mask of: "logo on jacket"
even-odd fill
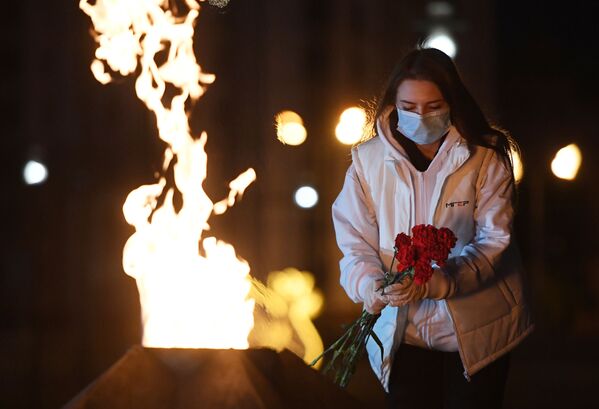
[[[453,202],[449,202],[445,204],[445,206],[446,208],[451,207],[463,207],[470,203],[468,202],[470,201],[457,201]]]

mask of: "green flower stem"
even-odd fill
[[[394,248],[394,253],[391,262],[390,266],[389,271],[385,273],[384,277],[383,284],[378,290],[382,289],[381,295],[385,295],[384,288],[391,284],[390,279],[392,282],[395,277],[395,275],[393,275],[393,266],[398,250],[397,248]]]
[[[346,330],[343,335],[309,364],[313,366],[321,359],[325,356],[331,354],[330,359],[322,370],[325,374],[331,371],[334,373],[333,378],[335,383],[344,389],[348,384],[357,367],[357,363],[366,351],[366,345],[371,338],[374,340],[381,350],[381,360],[383,356],[384,351],[382,343],[375,333],[374,328],[376,322],[380,314],[375,315],[371,314],[364,310],[361,314]],[[384,276],[381,287],[377,288],[377,291],[382,290],[383,295],[386,287],[397,282],[401,282],[405,276],[413,275],[413,267],[400,273],[393,273],[393,266],[397,253],[397,249],[395,249],[389,270]]]

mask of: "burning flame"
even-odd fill
[[[192,44],[194,23],[201,8],[196,0],[184,0],[189,10],[185,16],[177,16],[168,8],[169,0],[96,0],[93,5],[86,0],[81,0],[80,7],[93,20],[98,48],[90,70],[102,85],[113,79],[107,68],[124,76],[140,70],[135,87],[138,96],[156,116],[160,138],[168,144],[164,154],[163,171],[173,163],[175,186],[168,188],[164,176],[155,184],[141,186],[130,192],[123,206],[125,220],[136,229],[124,247],[123,266],[126,273],[136,279],[142,307],[143,346],[169,348],[248,348],[248,335],[254,326],[254,307],[256,300],[268,313],[269,321],[259,321],[260,330],[254,336],[258,345],[278,349],[289,348],[308,362],[323,351],[322,341],[311,320],[319,313],[323,302],[321,293],[314,288],[314,278],[309,273],[291,269],[269,275],[268,287],[249,277],[250,268],[247,262],[238,258],[232,246],[213,237],[202,238],[211,214],[222,215],[256,178],[255,170],[249,169],[229,183],[230,191],[226,198],[213,203],[201,187],[206,175],[207,156],[204,148],[207,140],[205,132],[197,141],[191,137],[185,105],[190,98],[193,103],[215,79],[213,75],[204,73],[196,62]],[[181,194],[183,206],[177,212],[172,201],[177,189]],[[166,106],[164,100],[167,86],[178,91]],[[167,60],[159,66],[156,61],[157,54],[166,51]],[[164,197],[162,205],[158,205],[159,197]],[[198,251],[199,241],[203,252]]]
[[[164,171],[174,159],[174,186],[166,191],[163,204],[158,207],[158,197],[162,195],[167,183],[164,177],[156,184],[142,186],[130,192],[123,206],[124,217],[136,230],[125,245],[123,259],[124,272],[136,279],[142,305],[143,345],[148,347],[215,348],[248,348],[248,333],[253,327],[254,300],[248,297],[251,287],[248,263],[238,258],[232,246],[213,237],[202,238],[210,214],[223,214],[257,176],[251,168],[230,183],[230,192],[227,198],[214,204],[201,188],[206,175],[205,133],[196,141],[191,135],[185,106],[188,100],[195,101],[204,93],[206,86],[214,81],[215,77],[202,71],[193,54],[194,24],[201,8],[196,0],[184,0],[188,11],[184,16],[176,16],[169,8],[169,0],[96,0],[92,4],[86,0],[80,0],[80,8],[92,18],[98,45],[91,68],[96,79],[103,84],[111,81],[112,75],[106,71],[106,66],[124,76],[139,70],[135,88],[138,96],[156,116],[160,138],[168,144],[165,154]],[[173,203],[175,188],[181,193],[183,205],[177,212]],[[164,102],[167,86],[177,91],[170,101]],[[166,61],[159,66],[157,62],[157,53],[166,54]],[[204,254],[198,254],[199,241]]]

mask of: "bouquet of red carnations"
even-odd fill
[[[400,282],[407,278],[413,280],[415,285],[426,285],[433,273],[433,262],[442,267],[447,260],[450,250],[454,247],[457,240],[453,232],[447,228],[438,229],[434,226],[422,224],[412,227],[412,237],[402,233],[398,234],[395,239],[394,254],[389,270],[384,275],[381,281],[381,286],[376,290],[384,293],[384,289],[388,286]],[[334,382],[344,389],[347,385],[351,377],[355,371],[358,360],[364,354],[366,344],[371,337],[377,343],[381,350],[381,358],[383,354],[383,345],[375,333],[373,328],[380,314],[373,315],[364,310],[360,317],[349,326],[344,334],[321,354],[312,361],[312,366],[327,354],[332,353],[331,358],[323,369],[323,373],[334,372]],[[397,271],[393,273],[393,264],[397,260]]]

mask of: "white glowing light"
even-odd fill
[[[551,164],[551,169],[555,176],[562,179],[569,180],[575,179],[582,161],[582,155],[580,150],[576,144],[570,144],[557,152]]]
[[[284,144],[295,146],[301,145],[307,139],[307,132],[303,124],[303,120],[298,114],[292,111],[283,111],[276,115],[277,138]]]
[[[427,11],[431,16],[436,17],[450,17],[453,13],[453,6],[449,3],[445,1],[434,1],[427,4]]]
[[[44,164],[34,160],[29,160],[26,164],[23,171],[23,177],[25,182],[29,185],[41,184],[46,180],[48,176],[48,172],[46,167]]]
[[[296,146],[301,145],[306,140],[307,136],[307,132],[305,128],[302,124],[296,123],[287,123],[278,127],[277,135],[278,135],[280,141],[284,143],[289,145]]]
[[[514,175],[514,176],[516,183],[518,183],[522,180],[524,172],[523,165],[519,152],[513,149],[510,149],[512,160]]]
[[[336,127],[335,132],[336,138],[342,143],[348,145],[352,145],[359,142],[362,138],[364,134],[367,121],[367,117],[365,112],[362,108],[356,107],[352,107],[347,109],[340,115],[340,119]]]
[[[453,38],[444,30],[436,30],[425,40],[424,45],[425,48],[434,48],[442,51],[450,57],[455,58],[457,51],[457,46]]]
[[[297,205],[302,208],[312,208],[317,204],[318,200],[318,193],[313,187],[309,186],[302,186],[295,191],[294,199]]]

